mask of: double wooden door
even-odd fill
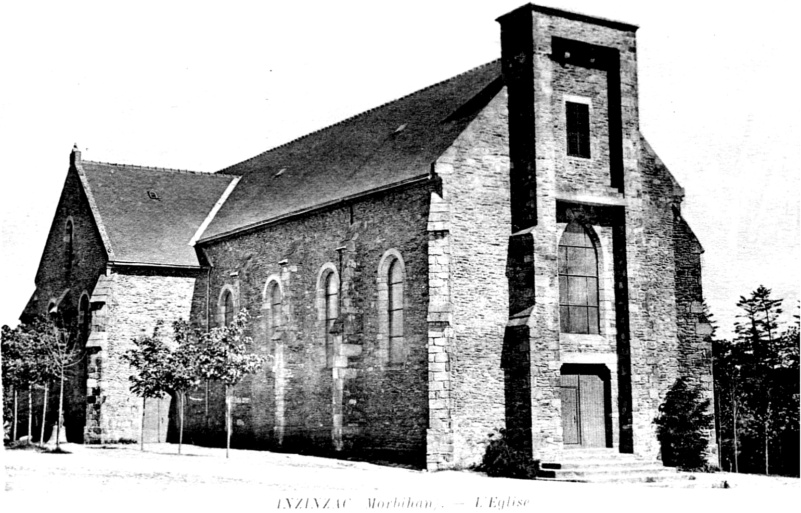
[[[561,393],[563,436],[565,446],[607,447],[608,438],[607,433],[607,420],[606,401],[608,380],[603,379],[602,373],[587,369],[563,370],[561,377]]]

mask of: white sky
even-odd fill
[[[135,2],[124,6],[109,2],[5,2],[0,11],[0,154],[2,158],[0,223],[0,324],[14,324],[34,288],[34,276],[67,170],[69,151],[77,141],[85,159],[207,171],[215,171],[294,138],[500,57],[498,17],[522,4],[523,0],[366,2],[341,0],[290,2]],[[799,113],[796,84],[790,75],[798,62],[795,19],[789,2],[656,2],[601,0],[548,0],[547,5],[637,24],[641,130],[686,190],[684,212],[704,246],[704,292],[725,336],[733,323],[737,298],[764,283],[793,311],[799,297]]]

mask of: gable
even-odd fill
[[[99,230],[88,198],[78,173],[72,167],[67,173],[49,230],[35,278],[37,285],[63,280],[66,268],[65,247],[65,230],[68,220],[73,224],[75,255],[92,255],[93,260],[102,260],[104,266],[109,254],[103,237]],[[42,298],[40,293],[38,300],[47,302],[47,298]],[[59,283],[55,288],[61,288],[64,283]]]
[[[201,242],[217,238],[295,214],[428,176],[433,162],[445,151],[485,105],[500,91],[502,84],[500,61],[495,61],[298,139],[223,170],[225,174],[241,175],[242,179],[203,234]]]

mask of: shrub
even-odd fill
[[[526,446],[525,439],[525,431],[500,429],[498,435],[492,434],[484,455],[479,470],[486,472],[489,477],[507,477],[523,479],[535,479],[540,462],[532,459],[528,451],[522,448]]]
[[[708,412],[710,403],[708,399],[702,399],[702,393],[700,387],[688,385],[684,379],[680,377],[668,392],[663,403],[659,408],[659,416],[653,421],[657,426],[657,437],[661,445],[661,451],[663,463],[668,466],[677,467],[687,470],[696,470],[704,468],[706,464],[707,441],[706,434],[711,427],[713,416]]]

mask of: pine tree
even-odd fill
[[[782,311],[781,307],[782,299],[771,299],[771,290],[761,285],[747,298],[742,296],[737,304],[744,312],[737,317],[743,320],[735,323],[736,342],[741,345],[746,358],[740,368],[741,379],[746,386],[741,388],[743,401],[751,413],[752,421],[743,426],[755,436],[762,435],[763,441],[763,454],[765,474],[770,474],[770,442],[775,430],[774,420],[775,382],[776,375],[774,371],[780,362],[777,342],[779,338],[778,318]]]

